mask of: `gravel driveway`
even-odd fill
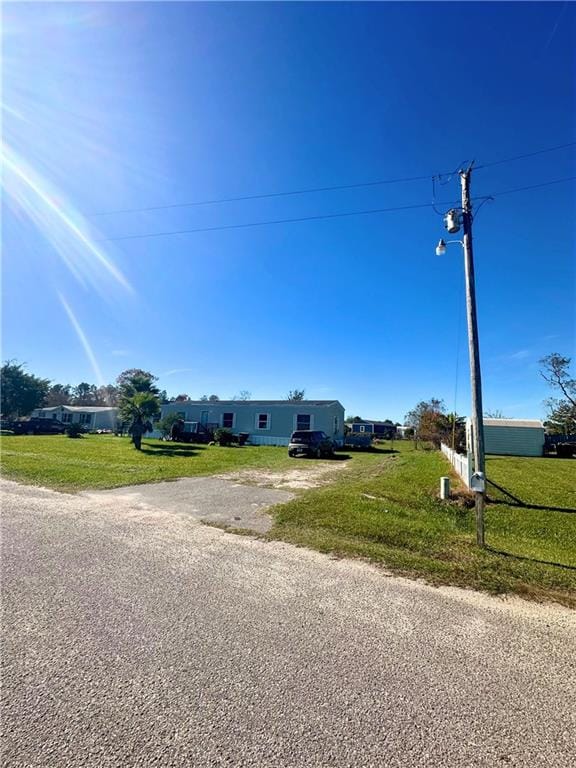
[[[535,766],[572,767],[576,757],[576,614],[564,608],[497,599],[457,589],[439,589],[394,577],[363,563],[339,560],[288,545],[235,536],[201,524],[188,514],[140,505],[132,498],[74,496],[3,482],[2,604],[4,615],[2,765],[11,767],[124,766],[394,767],[399,766]]]
[[[122,508],[157,510],[186,515],[200,521],[236,528],[248,529],[262,533],[268,531],[272,524],[272,517],[265,512],[272,506],[289,500],[294,497],[293,493],[287,491],[249,485],[217,477],[197,477],[153,484],[146,484],[101,491],[84,492],[82,496],[110,507],[118,505]]]

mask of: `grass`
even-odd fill
[[[339,555],[364,558],[404,575],[424,578],[431,583],[459,585],[498,593],[510,592],[541,600],[553,600],[576,608],[576,511],[576,465],[573,460],[487,457],[487,476],[509,494],[490,486],[490,502],[486,509],[486,551],[476,548],[474,512],[456,502],[446,503],[438,500],[439,477],[452,472],[445,458],[436,451],[414,450],[411,443],[395,442],[396,452],[354,453],[330,485],[298,493],[295,499],[274,509],[274,525],[267,537]],[[261,447],[228,448],[174,444],[144,439],[142,453],[135,451],[126,438],[90,435],[74,441],[64,436],[2,436],[3,477],[26,483],[70,491],[153,482],[253,468],[280,471],[296,467],[285,448]]]
[[[487,477],[500,487],[488,484],[488,494],[493,503],[488,506],[487,519],[490,546],[496,550],[510,555],[569,565],[576,566],[576,461],[565,459],[491,456],[487,458]]]
[[[511,592],[537,599],[551,599],[576,608],[576,515],[545,509],[520,508],[509,504],[497,503],[488,505],[486,513],[487,550],[476,548],[474,511],[454,503],[443,503],[436,497],[440,476],[449,473],[449,465],[439,452],[414,451],[411,445],[400,442],[398,454],[367,456],[330,486],[311,491],[278,508],[270,537],[344,556],[363,557],[409,576],[421,576],[433,583],[458,585],[499,593]],[[488,474],[507,479],[509,488],[525,494],[526,501],[533,499],[544,506],[548,497],[545,489],[554,485],[553,506],[573,507],[573,484],[569,477],[576,469],[574,462],[569,469],[556,459],[510,459],[513,481],[509,479],[506,468],[508,461],[496,457],[488,463]],[[541,473],[542,483],[534,483],[532,473]],[[531,463],[518,468],[516,462],[534,462],[536,470]]]
[[[2,436],[2,471],[5,478],[32,485],[38,485],[68,492],[90,489],[99,489],[170,480],[182,477],[203,476],[249,468],[277,470],[293,466],[295,460],[288,458],[286,448],[266,447],[228,447],[179,444],[150,439],[143,440],[141,452],[136,451],[127,438],[104,435],[87,435],[79,439],[71,439],[66,436]]]

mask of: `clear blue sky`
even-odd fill
[[[431,202],[431,180],[249,201],[93,217],[96,213],[230,197],[447,172],[474,158],[479,165],[575,140],[575,6],[568,3],[201,3],[9,4],[4,6],[3,133],[6,144],[3,177],[3,359],[26,361],[29,371],[62,383],[109,382],[129,366],[151,370],[170,394],[231,396],[245,388],[257,399],[282,398],[290,388],[303,387],[310,398],[338,398],[351,415],[400,420],[418,400],[439,397],[465,415],[470,410],[461,248],[455,244],[442,259],[433,252],[444,231],[441,218],[430,208],[352,217],[112,242],[108,238]],[[475,253],[485,408],[513,417],[541,417],[548,390],[538,375],[538,359],[551,351],[575,354],[575,184],[570,182],[498,198],[483,206],[475,221]],[[574,147],[476,171],[472,194],[482,195],[575,175]],[[437,189],[439,202],[459,199],[457,176]]]

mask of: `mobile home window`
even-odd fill
[[[232,429],[234,425],[234,413],[224,413],[222,417],[222,426],[223,428]]]
[[[257,415],[257,428],[260,429],[265,430],[269,429],[269,423],[270,421],[269,414],[265,413],[261,413]]]
[[[85,425],[90,425],[92,420],[92,415],[88,413],[87,414],[81,413],[80,416],[80,424]]]
[[[297,414],[296,430],[311,430],[311,414]]]

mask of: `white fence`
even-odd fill
[[[472,458],[470,454],[466,455],[459,454],[454,451],[444,444],[442,442],[441,449],[442,453],[446,456],[459,476],[460,476],[467,488],[470,488],[472,471]]]

